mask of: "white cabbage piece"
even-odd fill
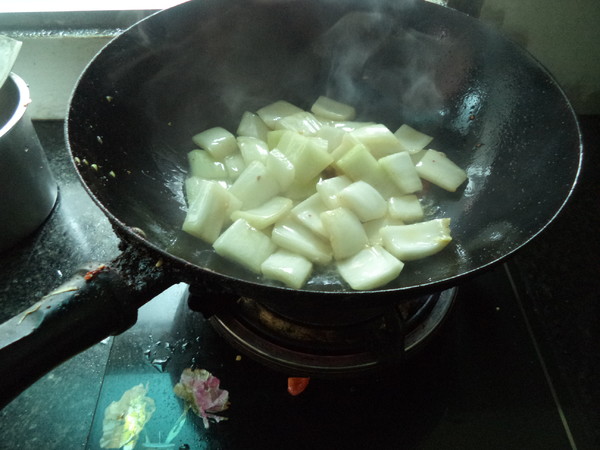
[[[305,182],[294,179],[288,187],[283,193],[286,196],[296,202],[302,201],[312,195],[316,193],[316,186],[321,178],[319,174],[316,177]]]
[[[188,207],[202,190],[204,185],[204,182],[208,181],[215,182],[223,187],[223,188],[228,189],[229,185],[227,182],[218,180],[208,180],[201,178],[192,176],[185,179],[184,184],[185,196]],[[230,202],[230,208],[238,208],[241,206],[241,202],[234,196],[232,196],[235,200]]]
[[[450,192],[455,192],[459,186],[463,184],[468,178],[466,172],[452,161],[443,153],[432,149],[427,149],[416,165],[416,169],[420,177]]]
[[[236,139],[234,135],[227,130],[221,127],[213,127],[195,135],[192,137],[192,141],[201,148],[209,152],[215,160],[222,161],[227,156],[232,154],[238,150]]]
[[[238,219],[219,236],[212,245],[216,253],[229,260],[238,263],[256,273],[261,273],[261,265],[272,253],[276,251],[277,247],[268,236],[261,231],[251,226],[245,219]]]
[[[267,139],[267,134],[270,130],[261,118],[256,114],[252,112],[247,111],[243,113],[243,114],[237,129],[235,133],[239,136],[249,136],[257,138],[266,141]]]
[[[316,132],[315,136],[323,139],[328,142],[328,151],[331,153],[341,144],[342,140],[347,133],[342,129],[329,125],[324,125]]]
[[[419,151],[414,153],[410,153],[411,160],[412,160],[414,165],[416,170],[416,165],[424,155],[426,151],[425,149]]]
[[[306,199],[294,206],[291,212],[296,218],[301,223],[316,234],[327,239],[328,236],[321,219],[320,215],[328,209],[317,192]]]
[[[400,152],[380,158],[378,162],[390,179],[398,188],[401,193],[409,194],[423,190],[423,185],[411,156],[406,152]]]
[[[295,171],[295,180],[302,184],[308,182],[316,177],[333,162],[333,157],[329,154],[327,141],[316,137],[308,137],[289,130],[282,134],[276,148],[282,152],[290,161],[294,165]]]
[[[376,159],[363,144],[358,144],[341,157],[335,164],[340,174],[344,174],[354,181],[362,180],[374,187],[386,199],[398,191],[398,189],[390,179]]]
[[[319,96],[311,107],[311,112],[320,118],[337,121],[353,120],[356,116],[356,111],[353,106],[340,102],[325,96]]]
[[[391,197],[388,202],[389,206],[389,216],[393,218],[402,220],[404,222],[411,223],[421,221],[424,217],[424,212],[419,198],[413,194],[396,197]]]
[[[341,207],[333,210],[324,211],[321,215],[321,220],[329,238],[334,258],[337,260],[345,259],[355,254],[362,249],[368,244],[368,238],[360,221],[356,215],[347,209]]]
[[[334,161],[337,161],[341,158],[348,152],[358,145],[362,145],[361,142],[350,133],[344,132],[339,143],[331,152]]]
[[[339,172],[344,174],[354,181],[370,179],[373,171],[377,170],[378,164],[376,159],[369,151],[365,145],[359,143],[348,150],[337,160],[335,164]]]
[[[272,174],[278,182],[281,192],[284,192],[288,190],[292,184],[295,178],[295,167],[282,152],[275,148],[269,152],[265,164],[268,172]]]
[[[369,184],[363,181],[356,181],[343,189],[339,194],[339,200],[341,205],[349,209],[359,218],[361,222],[365,222],[381,218],[386,215],[388,208],[388,204],[376,189]]]
[[[352,184],[352,180],[346,176],[342,175],[340,176],[334,177],[321,180],[317,183],[316,188],[317,192],[328,209],[334,209],[341,206],[339,198],[339,193],[346,187]]]
[[[290,252],[286,250],[279,249],[268,257],[261,265],[261,270],[264,276],[271,279],[279,281],[292,288],[299,289],[304,285],[312,272],[313,264],[306,258],[296,253]]]
[[[189,207],[194,200],[196,198],[202,187],[203,182],[208,180],[197,177],[192,176],[185,179],[184,184],[184,189],[186,202]]]
[[[410,153],[415,153],[423,149],[433,141],[433,137],[419,131],[406,124],[402,124],[394,134],[406,150]]]
[[[317,236],[293,217],[288,215],[288,216],[275,224],[271,236],[274,243],[280,247],[294,253],[300,254],[312,262],[318,264],[324,265],[329,263],[332,259],[332,250],[329,244]]]
[[[236,153],[225,157],[224,161],[224,165],[227,172],[228,178],[231,182],[236,180],[239,176],[245,169],[247,165],[244,159],[240,153]]]
[[[384,156],[406,150],[395,135],[384,124],[376,124],[359,128],[351,132],[351,134],[367,147],[373,156],[377,159]]]
[[[278,127],[282,129],[294,131],[300,134],[308,136],[312,136],[316,135],[323,125],[311,112],[302,111],[283,117],[278,123]]]
[[[242,218],[255,228],[262,230],[274,224],[288,213],[292,208],[293,204],[292,200],[284,197],[277,196],[270,199],[263,204],[255,208],[247,210],[236,210],[230,216],[232,221]]]
[[[269,149],[266,142],[257,138],[249,136],[239,136],[237,139],[237,144],[244,161],[248,166],[253,161],[258,161],[265,163],[269,153]]]
[[[204,150],[200,150],[196,149],[188,152],[187,157],[191,176],[206,179],[211,179],[226,180],[228,177],[227,169],[223,163],[215,160],[211,154]]]
[[[286,130],[281,129],[277,130],[272,130],[267,133],[267,139],[266,141],[268,146],[270,150],[276,149],[283,135],[284,135],[291,130]]]
[[[350,132],[363,127],[375,125],[375,122],[355,121],[324,121],[323,124],[327,126],[331,126],[337,128],[349,133]]]
[[[379,245],[375,245],[363,249],[353,256],[345,260],[337,262],[337,269],[344,280],[355,290],[371,290],[383,286],[398,277],[405,264],[392,255]]]
[[[269,128],[273,130],[279,128],[278,123],[281,119],[292,114],[303,112],[302,109],[284,100],[279,100],[261,108],[257,112],[258,115]]]
[[[279,193],[279,185],[275,176],[269,172],[264,164],[258,161],[252,161],[233,183],[229,189],[234,195],[242,201],[242,209],[251,209],[259,206]]]
[[[387,215],[382,218],[363,223],[363,227],[367,235],[369,245],[383,245],[383,242],[380,231],[384,227],[390,225],[404,225],[404,222],[402,220],[393,218]]]
[[[380,231],[385,249],[402,261],[409,261],[423,258],[437,253],[446,247],[452,239],[450,233],[450,218],[442,218],[407,225],[391,226],[385,226]]]
[[[228,223],[229,217],[233,208],[239,208],[241,202],[230,192],[217,182],[205,180],[201,180],[197,182],[197,191],[193,200],[190,204],[182,226],[182,230],[209,243],[213,243],[219,236],[224,225]]]

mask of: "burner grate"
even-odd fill
[[[221,336],[240,352],[273,369],[300,376],[336,377],[377,370],[401,363],[406,358],[419,351],[440,328],[451,311],[456,296],[457,288],[453,288],[441,292],[401,302],[364,319],[357,318],[353,323],[328,325],[305,319],[299,320],[285,316],[250,298],[239,298],[235,307],[218,313],[210,317],[211,324]]]

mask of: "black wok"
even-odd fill
[[[46,309],[77,309],[77,320],[89,324],[89,314],[97,315],[97,330],[86,339],[73,338],[70,332],[65,347],[74,347],[73,340],[89,345],[111,332],[119,332],[135,320],[135,309],[155,293],[178,281],[187,281],[199,295],[233,298],[243,296],[258,298],[276,308],[355,308],[383,304],[451,286],[505,259],[540,233],[560,211],[572,191],[579,172],[582,149],[579,129],[572,107],[550,74],[524,50],[466,15],[421,1],[206,0],[190,2],[151,16],[120,35],[97,55],[82,75],[72,97],[66,127],[68,144],[83,184],[114,225],[123,242],[124,256],[82,281],[80,276],[75,294],[62,293],[52,298],[81,296],[92,285],[100,306]],[[292,290],[259,277],[218,257],[205,245],[179,231],[186,211],[181,187],[187,171],[186,153],[192,148],[190,136],[212,126],[223,126],[234,132],[244,110],[252,111],[280,98],[306,108],[322,94],[356,106],[360,119],[381,122],[393,130],[404,122],[435,137],[432,147],[445,152],[469,173],[469,182],[456,194],[432,188],[428,195],[436,205],[433,216],[452,218],[453,243],[437,256],[407,264],[399,279],[376,291],[355,292],[335,278],[318,276],[302,290]],[[13,350],[5,364],[15,364],[20,351]],[[24,320],[41,313],[39,307]],[[112,301],[101,294],[108,289]],[[118,319],[120,326],[108,327]]]

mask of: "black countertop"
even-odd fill
[[[580,435],[589,434],[591,447],[580,446],[580,448],[600,448],[600,341],[600,239],[597,234],[600,222],[600,181],[600,119],[596,116],[582,116],[580,122],[584,138],[584,154],[582,168],[578,183],[571,198],[558,218],[536,239],[519,252],[510,264],[515,281],[534,334],[538,343],[565,410],[573,417],[572,426]]]
[[[599,244],[595,234],[600,211],[596,196],[598,167],[598,117],[581,117],[586,144],[583,171],[573,197],[561,215],[543,233],[508,262],[460,286],[455,307],[443,329],[423,351],[411,357],[400,370],[366,377],[337,380],[312,379],[305,393],[293,398],[286,391],[287,375],[269,370],[229,346],[200,315],[186,308],[187,286],[178,284],[140,309],[138,323],[127,332],[98,344],[54,369],[0,411],[1,449],[44,449],[99,448],[104,408],[136,384],[147,384],[157,409],[141,436],[137,448],[153,448],[148,442],[162,442],[183,410],[171,390],[183,368],[192,365],[212,371],[230,393],[231,407],[222,414],[230,418],[205,430],[197,417],[189,415],[172,448],[270,448],[399,448],[422,449],[538,449],[600,448],[599,331]],[[40,122],[35,125],[60,186],[60,199],[53,213],[41,229],[15,248],[4,253],[0,267],[0,320],[5,320],[25,309],[51,289],[57,286],[78,266],[91,260],[108,261],[118,254],[118,242],[107,221],[81,188],[64,148],[62,122]]]

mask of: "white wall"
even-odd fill
[[[577,112],[581,114],[600,114],[600,0],[484,0],[480,19],[497,27],[504,33],[523,45],[553,74],[568,96]]]
[[[24,79],[29,85],[32,102],[29,108],[29,113],[33,119],[65,119],[69,98],[79,76],[92,58],[111,38],[107,36],[64,36],[56,35],[49,37],[40,36],[34,37],[26,37],[22,39],[23,44],[13,71]]]
[[[577,112],[583,114],[600,114],[600,0],[484,0],[481,12],[480,19],[490,24],[522,44],[552,72],[566,92]],[[31,117],[42,119],[64,119],[69,96],[78,77],[86,65],[99,49],[109,41],[110,36],[75,35],[64,36],[59,35],[26,37],[14,70],[30,84],[33,102],[30,108]]]

